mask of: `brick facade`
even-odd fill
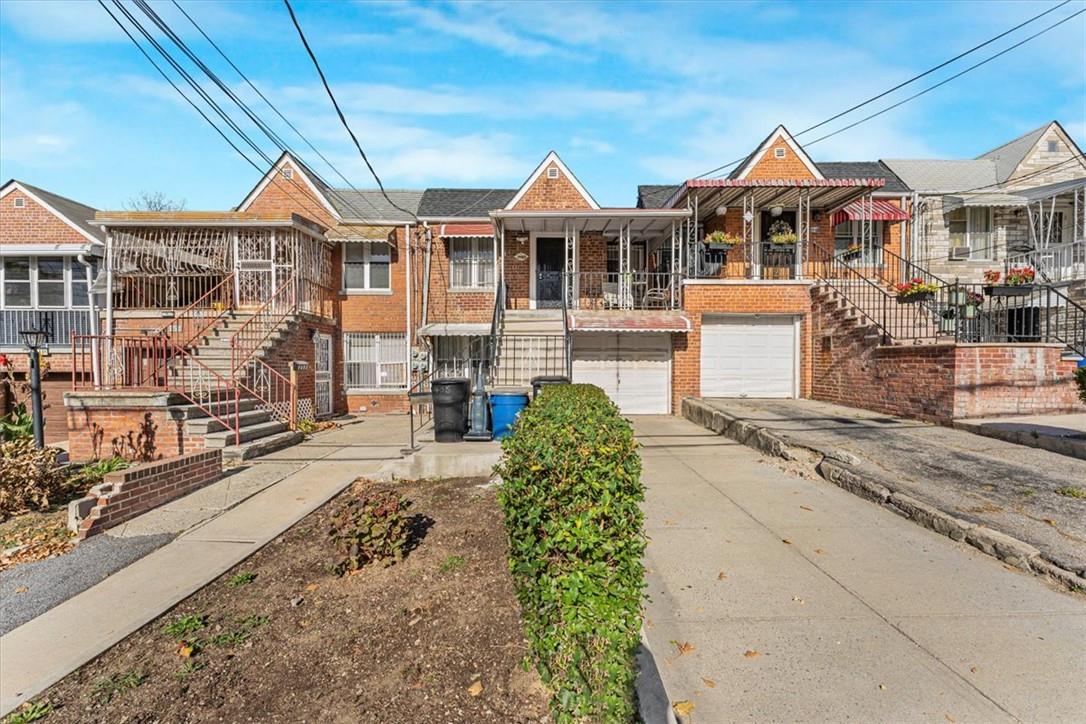
[[[205,449],[202,436],[187,433],[183,420],[173,419],[167,408],[171,397],[165,392],[102,393],[80,392],[67,392],[65,396],[70,460],[80,462],[110,457],[112,453],[111,440],[131,435],[134,439],[144,424],[148,422],[154,427],[156,456],[163,459]]]
[[[0,244],[89,244],[90,240],[21,190],[13,189],[0,200]],[[21,208],[15,206],[16,199],[21,199],[25,205]]]
[[[94,486],[85,498],[70,502],[69,524],[75,523],[76,536],[80,540],[93,536],[172,500],[185,495],[219,479],[222,474],[221,450],[207,450],[137,465],[107,474],[100,485]]]
[[[552,161],[526,190],[513,208],[519,210],[575,209],[580,210],[592,208],[592,204],[586,199],[567,176],[565,171],[557,163]],[[554,179],[547,177],[553,168],[559,174]]]
[[[778,135],[769,145],[761,157],[754,162],[745,178],[752,180],[783,179],[811,179],[816,177],[804,162],[793,150],[783,137]],[[777,150],[783,151],[783,158],[776,158]]]

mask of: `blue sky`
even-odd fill
[[[463,186],[518,186],[550,149],[555,149],[603,205],[632,205],[637,183],[674,183],[746,154],[779,122],[796,132],[1055,5],[1050,2],[694,3],[333,3],[296,0],[295,9],[353,126],[388,187]],[[259,178],[157,75],[95,2],[3,0],[0,4],[0,177],[21,179],[101,208],[118,208],[141,190],[161,191],[195,209],[227,208],[238,203]],[[1080,144],[1086,136],[1086,18],[1085,14],[963,77],[882,117],[808,148],[816,161],[912,157],[970,157],[1052,119],[1059,119]],[[360,189],[373,184],[336,119],[280,2],[179,1],[300,130]],[[154,7],[223,78],[241,90],[241,82],[169,2],[154,2]],[[1086,1],[1078,0],[895,96],[936,81],[1081,8]],[[326,179],[336,176],[279,123],[276,127]],[[278,155],[272,144],[249,127],[269,156]],[[271,110],[254,105],[270,121]]]

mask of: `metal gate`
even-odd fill
[[[261,306],[270,299],[276,290],[275,239],[273,231],[253,230],[241,234],[235,239],[236,249],[236,304],[240,307],[248,307]]]
[[[333,411],[332,402],[332,338],[329,334],[315,333],[314,340],[315,409],[316,417],[321,417],[331,415]]]

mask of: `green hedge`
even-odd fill
[[[503,479],[499,494],[510,544],[510,566],[523,612],[526,631],[537,668],[553,693],[552,703],[558,720],[629,721],[636,717],[635,658],[641,624],[644,573],[641,560],[645,545],[643,530],[641,464],[631,426],[599,388],[589,385],[550,386],[518,417],[513,434],[502,442],[504,457],[497,470]]]
[[[1075,372],[1075,380],[1078,386],[1080,399],[1086,404],[1086,367],[1078,367]]]

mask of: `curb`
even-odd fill
[[[858,496],[888,508],[898,514],[942,535],[967,544],[1020,570],[1049,578],[1074,591],[1086,591],[1086,578],[1044,559],[1036,547],[999,531],[961,519],[901,492],[896,491],[885,481],[870,473],[858,470],[860,460],[848,453],[792,442],[785,436],[721,411],[696,398],[683,398],[682,403],[682,416],[692,422],[764,453],[792,461],[800,460],[812,453],[819,458],[814,468],[822,478]]]

